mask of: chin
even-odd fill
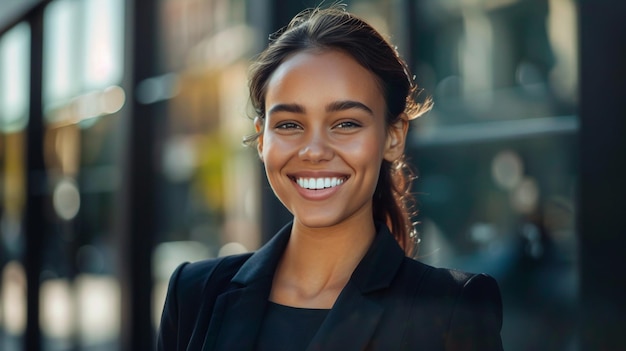
[[[334,226],[341,222],[337,219],[327,215],[313,216],[309,215],[303,216],[295,216],[293,219],[308,228],[326,228]]]

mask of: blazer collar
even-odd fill
[[[207,332],[204,339],[202,350],[253,350],[264,316],[265,310],[271,289],[274,272],[290,237],[291,223],[282,228],[272,239],[248,258],[231,280],[231,284],[226,291],[217,297]]]
[[[292,223],[290,222],[280,230],[264,245],[251,256],[241,267],[231,281],[237,284],[248,285],[259,279],[265,280],[273,277],[276,268],[289,240],[291,233]]]
[[[355,284],[361,293],[364,294],[388,287],[391,283],[405,256],[404,252],[400,247],[386,225],[380,222],[376,222],[377,233],[367,253],[356,268],[351,277],[351,282]]]
[[[391,283],[404,258],[404,254],[384,223],[377,223],[377,233],[370,248],[353,273],[347,285],[342,291],[329,314],[314,337],[308,350],[362,350],[370,339],[385,309],[369,293],[388,287]],[[253,254],[241,267],[231,281],[232,288],[218,297],[204,343],[203,350],[220,350],[225,349],[252,350],[262,323],[275,269],[287,244],[291,231],[291,223],[284,227],[265,245]]]
[[[329,350],[355,351],[366,349],[383,314],[384,308],[371,293],[389,287],[404,259],[404,253],[395,240],[384,223],[376,223],[377,233],[368,251],[353,273],[348,283],[342,291],[329,314],[309,345],[306,351]]]

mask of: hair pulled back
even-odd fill
[[[305,10],[292,19],[288,25],[270,37],[270,44],[257,58],[250,68],[249,86],[251,102],[257,116],[263,120],[266,112],[265,99],[268,81],[275,70],[292,54],[306,50],[340,50],[354,58],[357,62],[375,75],[383,93],[386,104],[385,124],[388,128],[401,118],[413,119],[427,111],[432,105],[431,99],[421,104],[415,101],[417,89],[407,66],[394,47],[377,31],[363,20],[349,13],[340,5],[334,5],[328,8],[318,8]],[[373,200],[373,218],[387,224],[397,241],[407,254],[412,254],[417,245],[415,232],[412,220],[414,199],[410,191],[411,180],[415,179],[403,156],[393,162],[383,160]],[[246,144],[257,142],[260,132],[243,139]]]

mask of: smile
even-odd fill
[[[342,184],[346,178],[342,177],[327,177],[323,178],[296,178],[295,180],[298,185],[302,188],[313,190],[319,190],[328,188],[332,188]]]

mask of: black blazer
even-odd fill
[[[484,274],[477,275],[451,270],[434,268],[406,257],[385,225],[377,224],[377,233],[369,250],[357,267],[312,341],[306,350],[464,350],[503,350],[500,335],[502,319],[502,304],[498,285],[494,279]],[[257,252],[179,265],[171,277],[158,336],[158,350],[253,350],[262,323],[275,269],[290,236],[291,226],[287,225]]]

